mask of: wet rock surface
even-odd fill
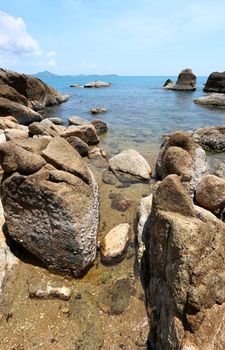
[[[196,130],[193,134],[193,139],[202,146],[205,150],[212,151],[216,151],[221,152],[225,150],[225,127],[223,126],[214,126],[212,127],[200,128]]]

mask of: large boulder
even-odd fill
[[[214,107],[223,109],[224,107],[225,109],[225,94],[217,93],[211,93],[209,95],[193,99],[194,103],[202,105],[205,107],[209,107],[210,108]]]
[[[152,349],[165,349],[170,350],[179,349],[184,350],[223,349],[225,345],[225,325],[224,321],[225,303],[225,252],[224,248],[225,240],[225,224],[219,220],[211,213],[193,204],[188,193],[177,175],[169,175],[159,185],[154,194],[151,213],[149,218],[150,224],[146,226],[145,236],[147,253],[145,257],[144,275],[147,307],[149,311],[150,335],[150,345]]]
[[[224,210],[225,204],[225,181],[214,175],[207,175],[205,176],[204,176],[197,188],[195,196],[197,203],[204,208],[211,211],[216,215],[219,215]]]
[[[0,97],[0,116],[2,117],[11,115],[12,116],[17,120],[19,124],[28,125],[33,122],[37,121],[41,121],[42,118],[40,114],[29,107],[25,106],[22,104],[10,100],[2,97]]]
[[[0,161],[4,171],[2,183],[2,198],[6,222],[10,236],[29,251],[38,257],[48,269],[56,272],[70,274],[77,276],[83,273],[94,260],[96,255],[96,239],[99,212],[98,203],[98,190],[96,182],[91,172],[83,161],[81,157],[67,141],[60,137],[54,137],[51,141],[43,139],[10,141],[0,145]]]
[[[44,108],[59,104],[67,100],[69,96],[64,96],[60,94],[52,88],[40,80],[31,76],[10,71],[4,69],[0,69],[0,116],[11,115],[15,117],[21,124],[28,124],[32,122],[41,120],[40,114],[33,112]]]
[[[214,72],[210,74],[203,89],[206,92],[212,92],[221,93],[225,93],[225,72]]]
[[[179,74],[177,79],[176,84],[173,85],[172,82],[168,82],[170,83],[166,85],[165,88],[174,90],[183,91],[192,91],[196,90],[196,77],[193,73],[192,70],[187,68],[187,69],[182,70]]]
[[[187,188],[192,195],[203,175],[207,173],[207,164],[205,152],[201,147],[195,143],[190,133],[182,131],[178,131],[169,135],[164,141],[162,145],[160,153],[156,165],[156,176],[158,180],[164,179],[167,175],[172,174],[176,174],[180,176],[183,183]]]
[[[216,151],[223,152],[225,149],[225,126],[213,126],[211,127],[199,128],[192,135],[195,142],[199,143],[205,150],[212,151]]]
[[[140,155],[136,150],[132,149],[127,149],[129,150],[125,150],[118,154],[110,158],[109,163],[109,165],[112,171],[121,173],[127,173],[137,178],[140,178],[145,180],[149,180],[151,175],[151,170],[150,166],[143,156]]]

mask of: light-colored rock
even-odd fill
[[[96,239],[99,215],[98,188],[94,177],[79,155],[66,140],[58,137],[49,142],[43,150],[45,140],[32,140],[36,143],[40,142],[40,145],[30,143],[24,139],[25,145],[21,147],[22,140],[18,140],[20,146],[11,141],[1,145],[0,156],[0,161],[5,172],[3,176],[2,189],[2,198],[6,222],[9,234],[13,239],[41,260],[48,269],[57,273],[70,274],[77,276],[85,272],[88,267],[92,264],[96,256]],[[32,153],[24,148],[34,149],[38,153]]]
[[[211,211],[216,215],[220,214],[223,210],[225,206],[225,181],[213,175],[205,175],[199,184],[196,191],[195,197],[198,204],[204,208]]]
[[[130,225],[126,223],[118,225],[108,232],[101,242],[101,256],[102,260],[109,263],[114,261],[123,257],[123,254],[127,244],[129,240]]]
[[[69,300],[71,296],[72,292],[71,288],[70,288],[65,285],[64,285],[63,281],[51,280],[47,282],[44,281],[40,278],[36,277],[31,279],[28,284],[29,292],[29,297],[31,298],[44,299],[54,299]]]
[[[4,130],[7,129],[21,129],[22,126],[19,124],[18,123],[16,119],[14,117],[10,116],[6,116],[4,117],[0,117],[0,129]]]
[[[187,192],[176,175],[169,175],[163,180],[154,194],[146,245],[147,253],[145,257],[144,275],[147,303],[147,307],[149,311],[150,333],[150,343],[153,349],[165,349],[169,350],[180,349],[216,350],[223,349],[225,337],[224,309],[225,301],[225,252],[224,248],[225,240],[225,224],[216,218],[212,213],[193,205]]]
[[[88,120],[78,116],[72,116],[68,118],[69,123],[70,125],[74,125],[78,126],[85,125],[91,123]]]
[[[5,141],[6,143],[6,137],[4,133],[0,133],[0,144],[4,143]]]
[[[73,125],[69,126],[60,136],[66,139],[72,136],[74,136],[78,137],[82,140],[89,145],[94,145],[99,143],[99,139],[96,132],[95,127],[92,125],[88,124],[88,125],[77,126]]]
[[[147,180],[150,179],[151,174],[151,170],[150,166],[143,156],[140,155],[137,151],[132,149],[128,149],[123,151],[117,155],[113,156],[109,161],[109,165],[111,169],[115,172],[119,171],[119,172],[132,174],[130,175]]]
[[[63,127],[64,123],[63,119],[62,119],[58,117],[51,117],[46,119],[50,120],[53,124],[58,125],[62,125]]]
[[[66,130],[66,127],[65,126],[56,124],[51,121],[50,118],[47,118],[43,119],[40,123],[40,124],[49,128],[54,131],[58,134],[60,135],[62,132]]]
[[[55,127],[59,127],[49,121],[47,122],[45,121],[44,123],[36,122],[33,123],[29,125],[29,132],[32,136],[36,135],[40,136],[39,135],[43,136],[44,135],[53,137],[58,135],[58,131],[56,131]],[[52,124],[54,126],[52,129]],[[51,126],[49,126],[50,124]],[[49,125],[46,125],[47,124]]]
[[[28,139],[29,136],[28,127],[27,130],[13,129],[5,129],[4,132],[7,142],[8,141],[15,139]]]
[[[209,151],[212,150],[218,151],[220,152],[225,150],[225,126],[211,126],[213,127],[200,128],[196,130],[193,134],[193,139],[198,143],[205,149]]]
[[[202,105],[206,107],[214,107],[224,109],[225,107],[225,94],[219,93],[211,93],[211,94],[197,98],[193,99],[194,103]]]
[[[171,79],[167,79],[163,86],[164,89],[171,89],[174,85],[173,81]]]
[[[84,88],[99,88],[110,87],[111,85],[111,83],[100,81],[93,81],[91,82],[90,82],[84,85]]]

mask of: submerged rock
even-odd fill
[[[95,114],[106,113],[107,111],[107,109],[102,107],[96,107],[94,108],[93,108],[90,110],[91,114]]]
[[[110,262],[119,261],[123,258],[123,254],[125,250],[127,244],[129,240],[130,225],[126,223],[125,224],[121,224],[116,226],[108,232],[101,242],[101,257],[104,262]]]
[[[35,277],[28,281],[29,296],[30,298],[45,299],[54,299],[69,300],[72,292],[70,288],[65,285],[63,281],[54,280],[46,281],[42,278]]]
[[[203,148],[209,151],[217,151],[221,152],[225,150],[225,126],[211,126],[213,127],[200,128],[196,130],[193,134],[193,138],[195,142],[199,143]]]
[[[221,109],[225,108],[225,94],[217,93],[213,93],[206,96],[201,97],[193,99],[194,103],[202,105],[206,107],[210,107],[223,108]]]
[[[193,205],[188,193],[180,181],[178,175],[169,175],[160,184],[154,195],[148,230],[147,254],[144,267],[147,307],[149,311],[150,333],[150,344],[153,349],[196,349],[222,349],[225,344],[225,327],[224,323],[225,299],[225,272],[224,268],[225,258],[224,246],[225,242],[225,224],[219,220],[211,213],[199,207]]]
[[[129,198],[123,195],[119,194],[111,194],[109,197],[112,199],[111,208],[116,210],[124,212],[125,211],[132,205],[133,201]]]
[[[111,83],[100,81],[92,81],[94,82],[90,82],[84,85],[84,88],[97,88],[110,87],[111,85]]]
[[[128,278],[122,278],[113,283],[112,286],[108,287],[108,286],[103,289],[100,294],[98,300],[99,305],[102,310],[107,313],[111,315],[118,315],[122,313],[128,308],[130,300],[130,298],[134,293],[134,289],[132,285],[131,280]]]
[[[108,131],[108,127],[106,123],[100,120],[96,119],[97,120],[93,120],[91,123],[95,128],[98,135],[101,135],[107,132]]]
[[[225,72],[214,72],[210,74],[203,89],[206,92],[212,92],[221,93],[225,93]]]
[[[1,145],[0,154],[0,162],[5,171],[2,184],[2,198],[6,221],[9,233],[12,238],[40,259],[49,269],[57,272],[78,275],[84,272],[94,260],[96,255],[96,238],[99,212],[98,203],[98,190],[96,182],[91,172],[80,156],[67,141],[60,137],[56,137],[44,146],[43,140],[35,140],[36,143],[40,142],[39,148],[34,145],[37,153],[30,152],[26,148],[30,146],[27,139],[24,145],[21,139],[19,146],[11,141]]]
[[[151,175],[151,170],[150,166],[144,158],[144,157],[140,155],[137,151],[132,149],[128,149],[123,151],[117,155],[113,156],[109,161],[109,165],[111,169],[115,172],[118,172],[127,173],[138,178],[141,178],[145,180],[149,180]]]
[[[78,126],[85,125],[91,123],[88,120],[78,116],[72,116],[68,118],[69,123],[70,125],[74,125]]]

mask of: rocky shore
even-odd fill
[[[0,92],[3,106],[0,113],[1,212],[0,257],[0,348],[7,350],[75,350],[125,350],[146,349],[217,350],[225,348],[225,329],[224,325],[225,303],[225,253],[224,248],[225,172],[212,172],[207,152],[224,152],[225,142],[223,126],[199,129],[193,132],[178,131],[165,136],[157,159],[153,159],[132,149],[123,149],[116,154],[104,148],[102,141],[108,130],[106,122],[100,119],[89,121],[79,116],[68,116],[67,126],[60,118],[42,119],[42,109],[62,102],[66,99],[40,80],[1,69],[0,82]],[[183,87],[189,72],[183,71],[176,84]],[[9,111],[4,107],[8,103],[13,105]],[[194,83],[195,77],[191,76],[190,84]]]

